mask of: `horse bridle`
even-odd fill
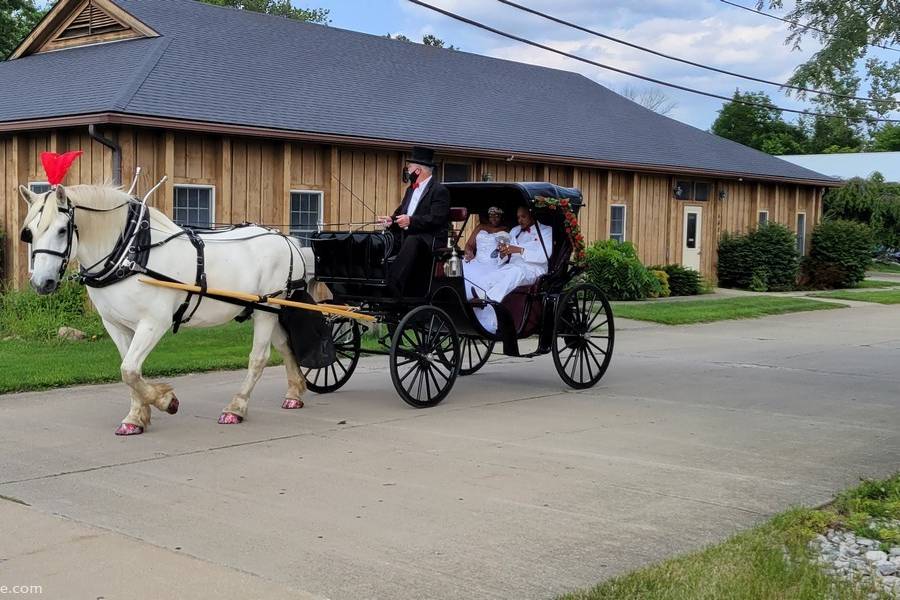
[[[62,280],[71,259],[74,240],[78,230],[75,220],[75,212],[76,208],[93,212],[109,212],[126,206],[129,202],[107,209],[99,209],[87,207],[77,207],[66,197],[66,207],[58,206],[58,211],[69,215],[66,226],[66,245],[63,251],[58,251],[47,249],[32,249],[31,258],[32,262],[39,253],[57,257],[62,259],[58,273],[58,280]],[[29,244],[33,244],[33,235],[29,227],[24,227],[20,235],[20,240]],[[50,190],[44,194],[44,204],[38,212],[38,217],[42,214],[50,195],[55,193],[55,190]]]
[[[69,215],[66,227],[66,245],[63,251],[58,251],[47,249],[32,249],[31,256],[32,263],[38,254],[46,254],[61,258],[61,262],[58,274],[58,279],[62,280],[71,258],[73,243],[77,231],[77,227],[74,221],[74,214],[75,208],[67,197],[65,207],[58,207],[58,211]],[[20,236],[21,241],[29,244],[33,244],[33,236],[29,227],[24,227]],[[56,192],[53,189],[45,193],[44,200],[44,204],[38,212],[38,217],[42,214],[50,195]]]

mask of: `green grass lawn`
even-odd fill
[[[830,576],[809,560],[812,553],[808,548],[808,541],[835,524],[886,543],[891,541],[892,532],[874,532],[858,525],[870,521],[870,517],[900,518],[900,474],[883,481],[864,482],[860,486],[840,495],[831,507],[818,510],[799,508],[788,511],[757,527],[739,534],[720,544],[609,580],[591,589],[564,595],[561,600],[760,600],[810,600],[831,599],[866,600],[871,592]],[[785,561],[785,550],[791,559]]]
[[[900,273],[900,265],[875,262],[867,270],[879,272]]]
[[[612,304],[615,317],[648,321],[671,325],[714,322],[724,320],[754,318],[796,312],[844,308],[845,305],[798,298],[764,296],[668,302],[633,302]]]
[[[112,341],[106,335],[96,340],[74,341],[44,340],[0,340],[0,393],[45,389],[72,385],[119,381],[120,358]],[[252,324],[248,322],[243,324],[233,323],[210,329],[183,329],[176,335],[168,333],[150,355],[144,365],[144,376],[157,377],[217,370],[246,368],[251,346]],[[371,337],[363,336],[363,349],[379,347]],[[281,357],[273,350],[269,365],[281,365]]]
[[[900,282],[894,281],[888,281],[867,279],[858,283],[853,289],[880,288],[887,288],[896,287],[900,286]]]
[[[814,297],[834,299],[853,300],[883,304],[900,304],[900,290],[872,291],[857,291],[839,290],[837,291],[825,292],[813,294]]]

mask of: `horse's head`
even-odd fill
[[[31,258],[33,262],[33,270],[30,281],[33,288],[40,294],[49,294],[57,289],[70,260],[74,256],[77,240],[74,219],[74,209],[67,197],[65,188],[61,184],[54,189],[42,194],[35,194],[23,185],[19,187],[20,194],[29,207],[23,223],[20,237],[21,241],[31,244]]]

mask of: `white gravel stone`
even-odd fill
[[[888,576],[893,575],[897,572],[898,566],[891,561],[883,560],[876,563],[875,567],[880,575],[884,576]]]
[[[867,561],[875,563],[886,560],[887,556],[883,551],[877,550],[873,550],[865,553],[865,557]]]

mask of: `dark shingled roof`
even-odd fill
[[[114,0],[118,5],[161,34],[158,38],[125,41],[38,54],[0,64],[0,122],[104,112],[112,112],[406,142],[426,145],[548,156],[647,167],[666,171],[697,170],[729,175],[833,183],[833,179],[649,111],[578,74],[411,43],[185,0]],[[410,79],[404,76],[412,63],[429,76]]]

